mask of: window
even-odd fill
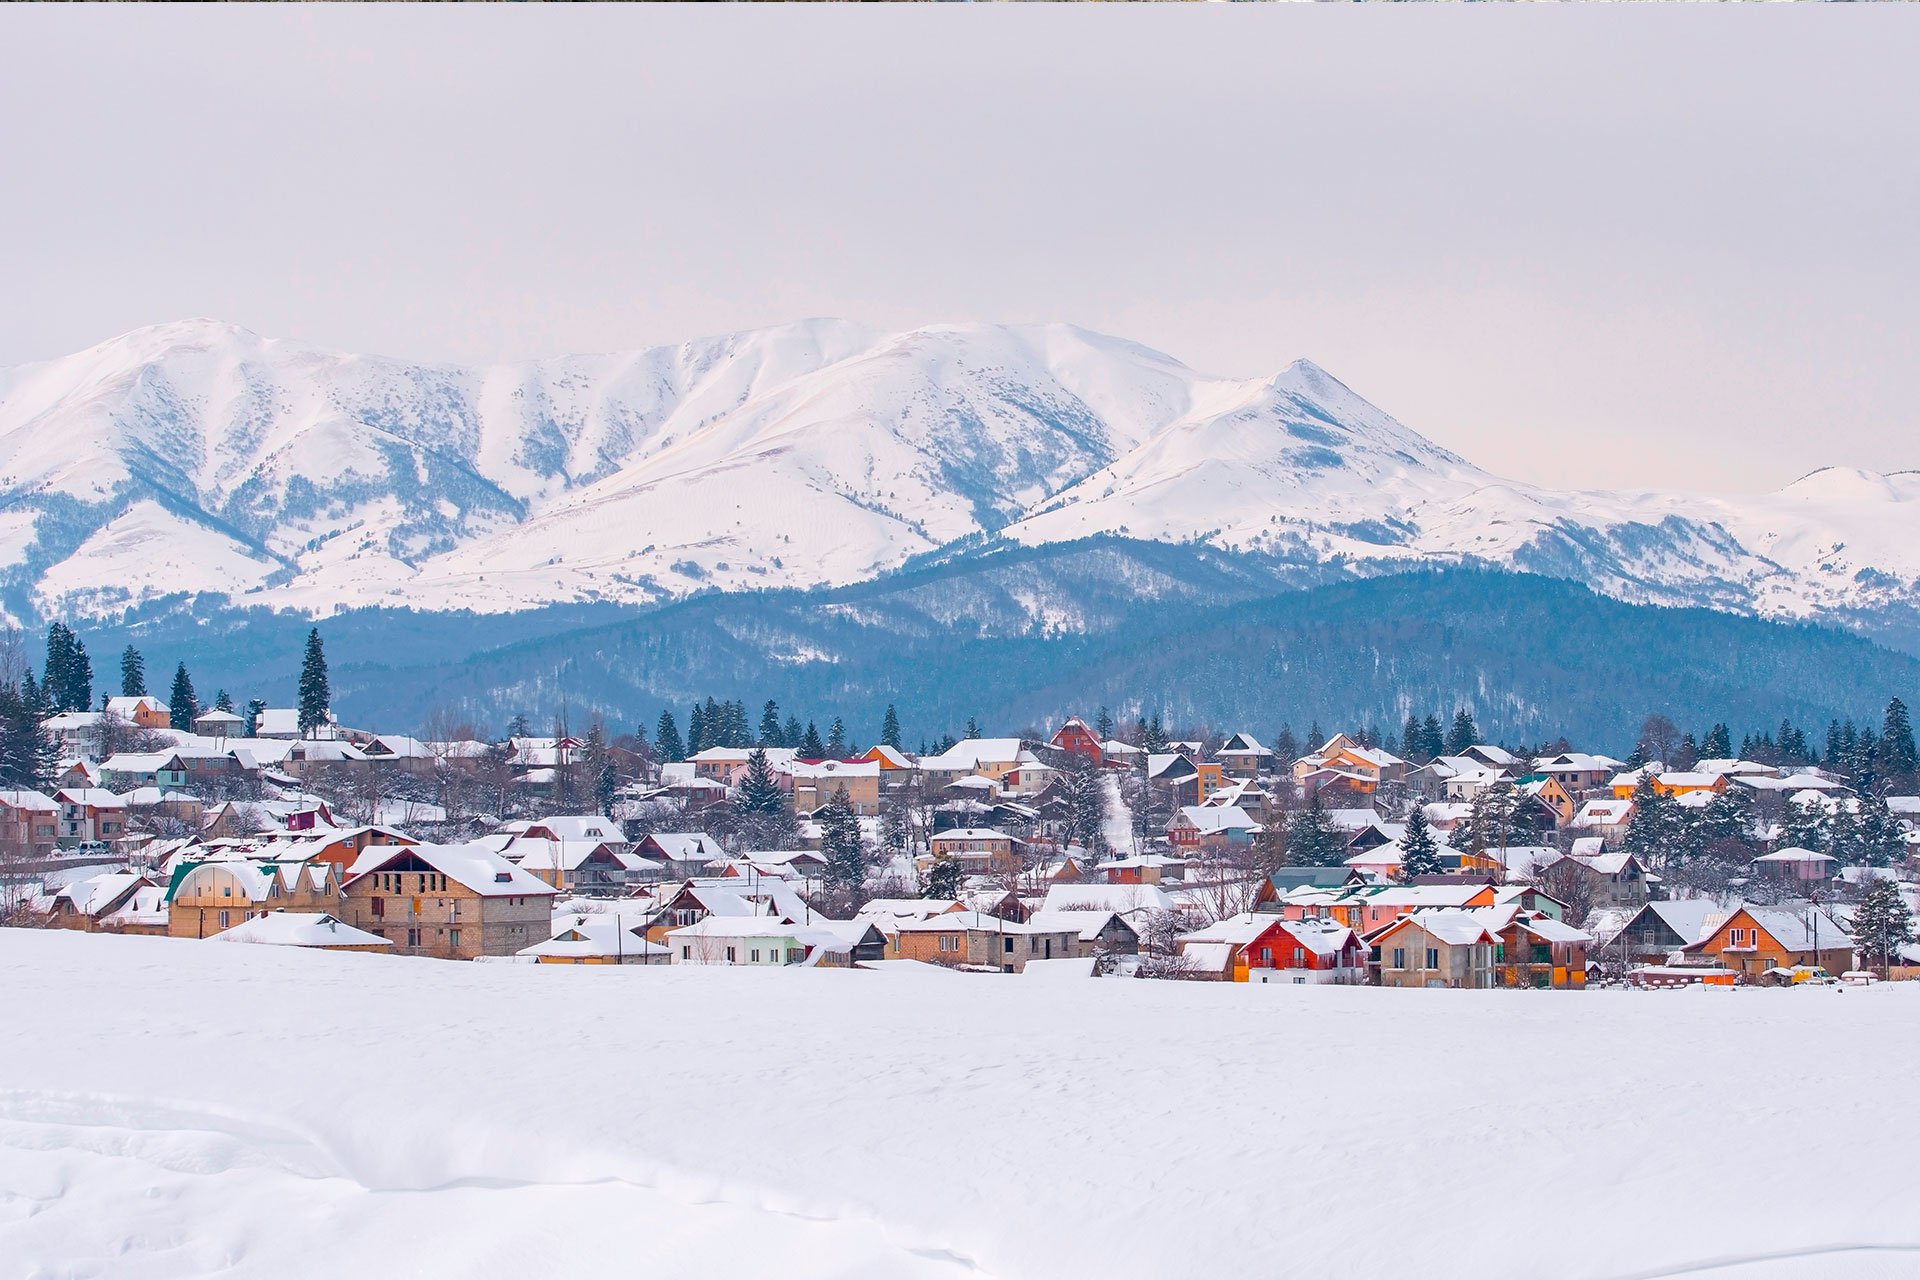
[[[750,958],[752,963],[759,963],[761,958],[760,949],[756,948],[751,950]]]
[[[416,948],[421,945],[420,941],[421,931],[417,928],[409,928],[406,932],[407,937],[406,946],[410,948]]]
[[[938,949],[943,952],[959,952],[959,938],[951,935],[941,935],[938,939]]]
[[[372,916],[377,919],[384,918],[384,899],[378,896],[370,898],[370,911]]]
[[[223,909],[217,912],[218,925],[221,929],[225,929],[229,927],[230,921],[230,911]]]
[[[459,928],[454,928],[449,931],[449,942],[452,947],[457,948],[461,945],[461,932]]]
[[[1437,948],[1427,948],[1425,958],[1425,967],[1429,969],[1439,969],[1439,954]]]
[[[1004,953],[1011,954],[1014,949],[1014,939],[1010,937],[1004,938]]]
[[[1305,962],[1304,949],[1297,945],[1293,950],[1293,963],[1296,967],[1300,966]]]
[[[1263,947],[1260,951],[1260,961],[1263,966],[1270,966],[1272,962],[1272,949],[1269,947]]]
[[[690,960],[691,956],[691,949],[690,945],[683,945],[681,949],[681,960]]]
[[[736,961],[736,949],[730,946],[725,949],[725,957],[728,962],[732,963]]]
[[[1392,953],[1392,968],[1398,970],[1407,968],[1405,948],[1395,948]]]

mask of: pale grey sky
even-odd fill
[[[1412,426],[1495,471],[1558,486],[1765,489],[1825,463],[1920,468],[1920,109],[1920,7],[1785,8],[724,7],[639,10],[544,7],[7,8],[0,13],[0,365],[60,355],[145,323],[208,314],[276,335],[415,358],[487,360],[638,346],[823,314],[900,327],[946,320],[1067,320],[1141,340],[1208,371],[1254,376],[1306,355]]]

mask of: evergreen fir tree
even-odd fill
[[[67,690],[74,643],[73,633],[62,623],[56,621],[50,624],[47,632],[43,679],[40,686],[52,711],[56,713],[72,709],[67,704]]]
[[[531,736],[531,725],[525,713],[516,713],[508,723],[506,736],[510,739],[521,739]]]
[[[1311,722],[1308,734],[1308,741],[1304,744],[1307,752],[1316,752],[1329,740],[1317,719]]]
[[[1886,707],[1880,739],[1880,771],[1884,778],[1906,780],[1920,768],[1920,758],[1916,757],[1915,737],[1906,706],[1900,698],[1894,696]]]
[[[215,703],[215,709],[230,713],[234,710],[232,699],[225,689],[221,688],[217,692]]]
[[[822,827],[821,854],[825,862],[822,880],[841,902],[858,906],[864,896],[867,857],[858,821],[844,790],[840,789],[812,816]]]
[[[661,763],[683,762],[686,753],[673,715],[670,710],[663,710],[657,723],[655,734],[655,748]]]
[[[1838,719],[1830,721],[1826,735],[1824,759],[1830,762],[1837,762],[1843,759],[1842,729]]]
[[[1401,841],[1401,878],[1409,882],[1422,875],[1436,875],[1442,872],[1437,843],[1432,834],[1421,805],[1416,803],[1409,815]]]
[[[146,696],[148,691],[145,678],[144,660],[138,649],[130,644],[125,647],[121,656],[121,695],[127,697],[139,697]]]
[[[1436,714],[1429,713],[1423,720],[1421,726],[1421,749],[1423,756],[1430,759],[1445,753],[1445,739],[1441,724]]]
[[[950,900],[958,898],[965,881],[965,871],[961,864],[943,855],[934,859],[927,875],[923,896],[928,899]]]
[[[173,679],[169,703],[171,728],[191,732],[192,723],[199,710],[193,685],[185,665],[182,661],[178,666]]]
[[[1852,926],[1855,943],[1869,967],[1876,964],[1884,977],[1902,947],[1916,939],[1913,916],[1896,880],[1876,877],[1869,882],[1855,909]]]
[[[610,806],[612,788],[617,782],[612,770],[611,757],[604,723],[600,717],[596,716],[591,719],[587,733],[582,741],[579,760],[581,777],[593,788],[596,800],[600,800],[597,811],[605,817]],[[601,801],[599,795],[603,773],[609,785],[607,798]]]
[[[1289,770],[1294,761],[1298,759],[1301,753],[1299,744],[1289,724],[1283,724],[1281,730],[1276,736],[1274,746],[1276,765],[1283,770]]]
[[[1826,853],[1833,842],[1831,823],[1824,807],[1816,802],[1803,805],[1789,801],[1783,825],[1783,840],[1788,847],[1802,848]]]
[[[1317,791],[1310,799],[1306,808],[1296,813],[1288,824],[1286,836],[1286,857],[1288,865],[1328,867],[1340,865],[1344,859],[1344,849],[1322,807]]]
[[[1162,724],[1160,713],[1156,711],[1148,722],[1144,741],[1141,745],[1150,753],[1164,754],[1169,750],[1169,738]]]
[[[1093,726],[1096,734],[1102,743],[1113,740],[1116,727],[1115,723],[1107,707],[1103,705],[1099,709]]]
[[[970,740],[979,739],[982,735],[980,727],[976,718],[970,716],[966,723],[965,739]]]
[[[327,664],[317,628],[312,628],[307,639],[298,689],[298,729],[301,737],[309,737],[327,724],[331,695]]]
[[[845,726],[841,718],[836,716],[830,726],[825,746],[826,755],[830,758],[839,759],[847,756],[848,748]]]
[[[781,724],[777,703],[770,699],[764,704],[759,728],[759,745],[766,747],[778,747],[783,745],[781,733]]]
[[[260,719],[266,708],[264,700],[256,697],[248,700],[245,716],[244,736],[251,738],[257,736]]]
[[[1463,707],[1456,711],[1449,732],[1446,744],[1447,754],[1458,756],[1478,742],[1478,730],[1473,717],[1469,710]]]
[[[1870,790],[1861,798],[1852,822],[1853,862],[1872,867],[1886,867],[1896,865],[1905,859],[1906,848],[1903,830],[1891,813],[1884,797]]]
[[[1716,723],[1710,728],[1701,745],[1701,753],[1708,759],[1724,759],[1732,756],[1731,730],[1729,726],[1723,723]]]
[[[826,748],[814,723],[810,721],[807,725],[799,746],[799,754],[802,759],[813,760],[823,760],[826,756]]]
[[[882,745],[898,750],[901,746],[901,729],[895,706],[889,703],[885,711],[880,739]]]
[[[1421,755],[1422,740],[1419,718],[1410,712],[1402,730],[1399,753],[1404,760],[1417,761]]]
[[[790,713],[785,718],[781,732],[781,739],[779,745],[786,748],[797,749],[800,745],[804,736],[804,731],[796,715]]]
[[[618,790],[618,776],[610,760],[602,765],[595,780],[594,790],[598,812],[603,815],[610,816]]]
[[[696,702],[690,708],[685,749],[685,755],[690,758],[706,748],[706,733],[705,714],[700,703]]]
[[[735,807],[742,815],[750,817],[775,815],[785,810],[785,800],[769,762],[765,749],[757,748],[750,753],[745,774],[735,793]]]
[[[1635,856],[1643,866],[1663,870],[1684,855],[1685,843],[1681,813],[1672,797],[1659,792],[1648,777],[1642,776],[1633,793],[1633,813],[1622,841],[1623,850]]]

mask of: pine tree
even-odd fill
[[[1421,726],[1421,754],[1430,759],[1445,753],[1445,738],[1442,727],[1437,715],[1430,713],[1423,719]]]
[[[527,716],[523,713],[516,713],[510,720],[507,727],[506,736],[510,739],[522,739],[531,736],[531,726]]]
[[[610,760],[601,766],[595,779],[594,789],[598,813],[610,817],[618,789],[618,776]]]
[[[1478,730],[1471,712],[1463,706],[1457,710],[1451,725],[1446,744],[1446,754],[1457,756],[1463,753],[1478,742]]]
[[[171,728],[183,731],[191,731],[193,721],[199,710],[193,685],[185,665],[182,661],[178,666],[173,679],[169,703]]]
[[[695,702],[690,710],[685,750],[685,755],[690,758],[705,749],[707,736],[704,710],[699,702]]]
[[[804,736],[804,731],[796,715],[789,713],[786,717],[782,727],[780,745],[785,748],[796,749],[800,746]]]
[[[1344,860],[1344,851],[1322,807],[1317,791],[1310,799],[1306,808],[1295,814],[1288,825],[1286,836],[1286,857],[1288,865],[1328,867],[1341,865]]]
[[[234,709],[232,700],[226,689],[222,688],[217,691],[215,703],[215,708],[221,711],[231,713]]]
[[[884,715],[880,739],[882,745],[898,750],[901,746],[901,729],[895,706],[889,702]]]
[[[1410,713],[1403,727],[1399,753],[1404,760],[1415,761],[1420,758],[1422,742],[1420,722],[1414,714]]]
[[[1115,723],[1107,707],[1103,705],[1099,709],[1093,726],[1096,735],[1103,744],[1113,739],[1116,728]]]
[[[1893,866],[1904,860],[1906,853],[1904,834],[1897,820],[1893,817],[1883,795],[1870,791],[1861,798],[1852,822],[1853,848],[1851,862],[1873,867]]]
[[[1723,723],[1716,723],[1710,728],[1701,745],[1701,752],[1708,759],[1728,759],[1732,754],[1731,732],[1729,726]]]
[[[1684,855],[1685,843],[1681,813],[1672,797],[1659,792],[1648,777],[1642,776],[1633,793],[1633,811],[1621,847],[1649,868],[1664,869]]]
[[[244,735],[249,738],[257,736],[260,718],[266,708],[264,700],[257,698],[248,700],[245,716]]]
[[[759,727],[759,745],[766,747],[779,747],[783,745],[781,734],[781,724],[777,703],[769,699],[764,705]]]
[[[598,804],[597,811],[605,817],[611,804],[612,793],[617,785],[617,778],[614,774],[604,722],[598,715],[590,720],[588,732],[582,742],[579,760],[580,775],[593,789]],[[607,794],[603,800],[600,795],[603,776],[607,786]]]
[[[1823,805],[1816,801],[1804,804],[1789,801],[1783,825],[1783,839],[1787,847],[1802,848],[1818,852],[1826,852],[1834,842],[1831,821]]]
[[[121,658],[121,695],[129,698],[146,696],[148,692],[145,677],[144,660],[140,652],[130,643],[123,651]]]
[[[965,881],[965,870],[959,862],[943,855],[934,859],[928,871],[923,896],[928,899],[948,900],[957,899]]]
[[[1876,960],[1884,978],[1901,948],[1915,939],[1913,915],[1895,879],[1874,877],[1863,892],[1855,910],[1852,925],[1854,940],[1865,962],[1871,966]]]
[[[67,689],[74,642],[73,633],[62,623],[56,621],[50,624],[47,632],[45,657],[41,687],[49,705],[55,713],[71,709],[67,704]]]
[[[1170,744],[1168,735],[1163,726],[1160,714],[1156,711],[1147,723],[1145,738],[1141,746],[1150,753],[1163,754],[1168,751]]]
[[[331,695],[327,664],[317,628],[312,628],[307,638],[298,688],[298,730],[302,738],[310,737],[327,724]]]
[[[1907,779],[1920,768],[1920,759],[1916,755],[1915,737],[1906,706],[1899,697],[1893,697],[1886,706],[1880,742],[1880,773],[1890,779]]]
[[[784,797],[769,762],[765,749],[757,748],[750,753],[745,774],[735,793],[735,807],[743,816],[770,816],[782,812],[785,807]]]
[[[1288,770],[1301,754],[1299,743],[1289,724],[1283,723],[1282,728],[1276,736],[1274,748],[1276,764],[1283,770]]]
[[[1308,734],[1308,740],[1305,745],[1307,752],[1317,752],[1329,740],[1320,723],[1317,719],[1311,722]]]
[[[799,756],[803,759],[819,761],[826,757],[826,748],[814,723],[810,721],[807,725],[798,749]]]
[[[833,759],[841,759],[847,755],[848,749],[845,726],[841,718],[836,716],[831,723],[825,746],[826,756]]]
[[[978,739],[982,736],[980,727],[976,718],[970,716],[966,723],[965,739],[970,740]]]
[[[1442,870],[1437,843],[1432,834],[1421,805],[1416,802],[1410,814],[1400,841],[1401,851],[1401,878],[1409,882],[1419,876],[1440,874]]]
[[[655,732],[655,748],[662,763],[681,762],[685,757],[685,752],[675,720],[670,710],[663,710],[658,720]]]
[[[825,862],[822,881],[845,903],[858,907],[864,896],[864,885],[867,867],[867,857],[858,821],[844,790],[840,789],[812,816],[822,827],[821,854]]]

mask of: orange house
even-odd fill
[[[1700,792],[1724,793],[1727,787],[1726,775],[1695,772],[1670,772],[1655,776],[1652,782],[1653,789],[1660,794],[1671,797]]]
[[[1715,959],[1747,980],[1757,980],[1770,969],[1804,965],[1821,967],[1836,975],[1852,968],[1853,941],[1837,923],[1817,906],[1792,909],[1742,904],[1700,941],[1684,948],[1687,953]]]

